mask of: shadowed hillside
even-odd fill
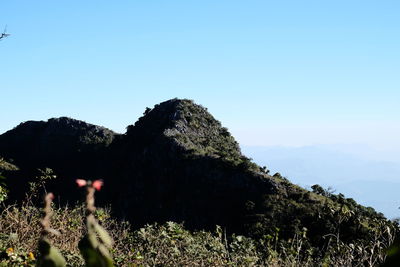
[[[37,169],[43,169],[47,167],[53,168],[58,176],[57,180],[49,184],[50,189],[60,193],[61,197],[67,200],[74,200],[68,196],[76,191],[73,182],[74,177],[86,177],[97,176],[103,173],[101,166],[105,153],[106,147],[110,145],[116,135],[114,132],[105,128],[69,118],[65,117],[55,118],[45,121],[29,121],[22,123],[13,129],[1,135],[0,136],[0,155],[10,160],[16,165],[20,167],[19,172],[13,172],[8,182],[10,189],[10,197],[13,199],[20,199],[24,196],[28,186],[28,182],[33,180],[34,177],[41,174]]]
[[[113,189],[123,185],[115,195],[115,202],[120,213],[139,225],[151,221],[184,221],[189,226],[196,228],[214,228],[216,224],[223,225],[236,230],[243,230],[246,211],[246,202],[251,201],[261,201],[262,194],[269,194],[278,191],[278,184],[273,180],[260,173],[258,167],[240,153],[238,144],[225,128],[208,113],[203,107],[196,105],[191,101],[174,99],[157,105],[136,122],[134,126],[129,126],[127,132],[111,146],[113,167],[110,175],[119,179],[109,179]]]

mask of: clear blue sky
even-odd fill
[[[400,147],[400,1],[345,0],[341,1],[101,1],[8,1],[0,3],[0,28],[7,24],[10,37],[0,42],[0,134],[26,120],[45,120],[51,117],[68,116],[104,126],[123,133],[126,126],[135,122],[145,108],[174,97],[189,98],[204,106],[232,132],[243,145],[301,145],[335,143],[361,143],[380,148]]]

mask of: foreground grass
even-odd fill
[[[380,233],[368,246],[356,244],[345,244],[334,238],[326,247],[320,250],[316,250],[306,246],[307,242],[306,231],[299,231],[291,240],[280,240],[278,230],[276,236],[267,236],[262,240],[255,240],[242,236],[228,235],[218,226],[213,233],[203,231],[191,232],[187,230],[180,224],[169,222],[161,225],[153,224],[133,231],[128,223],[118,221],[110,217],[110,211],[105,209],[97,209],[96,217],[112,236],[115,241],[112,252],[117,266],[301,266],[376,266],[383,262],[386,249],[393,239],[390,231]],[[0,266],[34,266],[37,255],[37,241],[40,235],[41,228],[39,222],[42,211],[27,202],[21,206],[3,206],[0,216]],[[83,266],[84,262],[79,253],[78,244],[84,231],[84,206],[55,208],[52,222],[52,228],[57,229],[61,235],[53,237],[53,242],[61,251],[65,257],[69,266]]]

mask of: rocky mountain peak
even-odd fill
[[[212,116],[206,108],[193,102],[192,100],[175,98],[155,105],[153,109],[147,108],[144,114],[134,125],[128,126],[127,136],[135,139],[148,140],[150,143],[161,137],[169,140],[177,146],[187,154],[198,156],[206,156],[214,158],[220,158],[236,165],[249,160],[242,155],[239,146],[226,127],[222,127],[221,123]]]

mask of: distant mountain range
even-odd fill
[[[378,160],[386,156],[382,154],[380,155],[370,147],[359,145],[348,145],[344,146],[338,145],[313,145],[315,146],[293,147],[272,146],[268,147],[242,147],[242,151],[247,155],[254,159],[256,163],[262,166],[266,165],[273,172],[280,172],[283,176],[288,177],[291,181],[304,187],[309,188],[315,184],[319,184],[326,188],[331,187],[338,193],[342,193],[347,196],[355,199],[364,205],[373,207],[384,214],[389,218],[396,218],[400,217],[400,199],[398,196],[398,190],[400,187],[400,162],[396,161],[395,157],[393,161],[385,160]]]
[[[101,205],[111,204],[114,215],[128,220],[137,228],[147,223],[171,221],[184,222],[189,229],[215,229],[216,224],[222,226],[226,231],[244,234],[257,238],[265,238],[279,233],[280,238],[289,239],[307,228],[309,244],[316,247],[324,246],[328,241],[325,236],[340,231],[342,242],[368,241],[373,235],[373,228],[391,224],[380,214],[340,195],[333,195],[319,188],[314,188],[312,192],[299,187],[278,174],[272,175],[242,154],[238,144],[226,128],[203,107],[190,100],[171,99],[145,111],[143,116],[133,125],[128,126],[125,134],[117,134],[103,127],[65,117],[51,119],[47,121],[27,121],[0,136],[0,156],[4,158],[2,166],[10,166],[4,162],[10,162],[19,168],[0,168],[0,174],[6,177],[10,201],[21,201],[29,189],[29,182],[46,183],[46,189],[55,193],[61,203],[74,203],[83,197],[74,184],[75,178],[94,179],[104,178],[105,188],[98,195],[97,202]],[[42,181],[34,177],[44,173],[37,169],[52,168],[58,177]]]

